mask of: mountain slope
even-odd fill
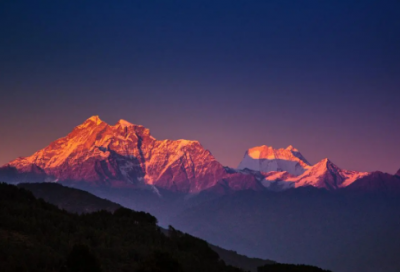
[[[60,208],[73,213],[89,213],[104,210],[112,212],[122,207],[122,206],[106,199],[102,199],[82,190],[67,187],[54,183],[23,183],[18,185],[18,187],[31,191],[36,198],[40,198]]]
[[[285,149],[274,149],[274,147],[262,145],[264,146],[259,146],[248,149],[238,167],[238,169],[249,169],[262,172],[281,171],[285,171],[293,175],[298,175],[302,174],[306,170],[310,168],[310,164],[302,155],[298,150],[291,146],[289,146]]]
[[[244,269],[247,271],[256,272],[257,272],[257,268],[264,265],[270,265],[275,264],[277,263],[271,261],[258,258],[250,258],[246,256],[238,254],[236,251],[228,250],[209,244],[211,245],[209,245],[211,249],[218,253],[218,254],[227,264]]]
[[[156,225],[156,219],[148,214],[121,208],[112,213],[104,211],[79,216],[62,211],[56,207],[41,200],[37,200],[27,191],[11,185],[0,184],[0,271],[125,271],[241,271],[240,269],[228,266],[219,260],[218,254],[211,250],[205,241],[180,232],[172,228],[168,232],[168,236],[164,235]]]
[[[81,214],[94,212],[102,210],[113,212],[121,207],[120,205],[105,199],[102,199],[87,192],[53,183],[27,183],[23,184],[19,184],[18,187],[31,191],[36,198],[41,198],[54,205],[69,212]],[[272,261],[255,258],[250,258],[246,256],[237,254],[236,252],[224,249],[210,244],[210,248],[219,254],[222,260],[223,260],[228,264],[247,270],[256,272],[258,266],[276,263]],[[167,234],[169,231],[161,229]]]
[[[58,139],[45,148],[28,157],[17,159],[8,163],[0,169],[0,177],[8,181],[26,182],[30,180],[35,181],[54,181],[69,184],[82,184],[94,186],[123,187],[140,188],[148,186],[153,186],[179,192],[190,193],[195,193],[214,186],[220,181],[225,180],[232,184],[234,190],[245,188],[257,189],[259,182],[254,178],[250,177],[252,186],[240,182],[241,173],[229,174],[225,169],[212,155],[209,151],[204,149],[199,142],[184,140],[167,140],[159,141],[150,135],[149,129],[121,120],[111,127],[97,116],[93,116],[77,127],[65,137]],[[249,176],[243,177],[249,181]]]
[[[255,272],[255,265],[275,264],[274,262],[248,258],[215,246],[209,246],[207,242],[179,231],[171,227],[167,230],[162,230],[156,226],[157,219],[146,213],[120,208],[111,213],[106,211],[102,211],[81,215],[71,214],[41,200],[37,200],[31,193],[23,188],[0,183],[0,270],[9,272],[18,271],[63,271],[67,272],[78,271],[136,271],[140,272],[151,271],[175,272],[184,271],[216,271],[239,272],[244,270],[225,264],[219,254],[226,258],[228,263],[234,262]],[[39,184],[54,190],[55,184]],[[76,190],[66,187],[59,187],[66,192]],[[279,272],[278,268],[272,267],[271,272]],[[305,265],[303,271],[308,271]],[[289,265],[292,269],[297,266]]]

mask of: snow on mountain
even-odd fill
[[[301,175],[296,177],[291,177],[283,178],[281,179],[287,182],[293,182],[295,187],[309,186],[313,186],[319,188],[325,188],[331,190],[333,190],[348,186],[349,185],[358,179],[363,177],[369,174],[368,172],[361,172],[345,170],[341,169],[337,166],[327,159],[324,159],[319,162],[311,167]]]
[[[220,192],[243,190],[263,190],[263,188],[278,191],[296,187],[311,186],[332,190],[345,187],[370,174],[365,172],[350,171],[341,169],[326,158],[312,166],[302,155],[298,150],[290,146],[285,149],[274,149],[265,145],[248,149],[237,170],[222,166],[209,151],[205,149],[198,141],[182,140],[157,140],[151,136],[149,129],[140,125],[136,125],[124,120],[120,120],[113,126],[107,124],[97,116],[93,116],[75,128],[68,135],[53,142],[48,146],[28,157],[20,157],[0,168],[0,178],[16,182],[31,182],[44,181],[48,182],[79,183],[92,186],[135,187],[142,187],[161,188],[172,191],[187,193],[196,193],[208,189]],[[400,169],[397,174],[400,178]]]
[[[151,185],[174,191],[189,193],[195,193],[211,187],[222,181],[238,190],[242,188],[251,188],[256,189],[261,186],[255,177],[241,173],[228,173],[225,169],[198,141],[180,140],[164,140],[160,141],[151,136],[149,129],[139,125],[135,125],[123,120],[118,121],[115,125],[111,126],[104,122],[97,116],[92,116],[65,137],[58,139],[45,148],[28,157],[16,159],[3,166],[0,172],[17,179],[24,175],[33,176],[43,179],[68,183],[81,183],[94,186],[134,187]],[[36,171],[41,176],[35,175]]]
[[[296,187],[311,186],[332,190],[348,186],[356,180],[370,174],[365,172],[350,171],[341,169],[326,158],[316,164],[311,166],[309,162],[304,158],[300,152],[291,145],[284,149],[275,149],[269,146],[264,145],[248,149],[243,159],[237,169],[249,169],[261,172],[263,178],[261,182],[263,186],[271,190],[283,190]]]
[[[300,152],[291,145],[284,149],[275,149],[270,146],[262,145],[264,146],[259,146],[248,149],[238,167],[238,169],[249,169],[262,172],[267,172],[276,171],[280,172],[285,171],[293,175],[297,176],[303,174],[306,170],[310,168],[310,163],[304,158]]]

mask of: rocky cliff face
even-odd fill
[[[189,193],[195,193],[211,187],[223,180],[237,189],[258,186],[247,184],[248,176],[240,173],[228,173],[224,167],[215,159],[209,151],[204,149],[199,142],[184,140],[168,140],[158,141],[150,135],[150,129],[121,120],[111,127],[97,116],[93,116],[77,127],[68,135],[55,141],[45,148],[28,157],[15,159],[3,167],[2,172],[11,172],[15,175],[32,174],[33,170],[46,177],[47,181],[60,181],[68,183],[81,182],[91,185],[102,185],[120,187],[138,187],[148,185],[152,185],[174,191]],[[253,184],[258,182],[253,176]]]

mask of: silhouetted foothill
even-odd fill
[[[175,230],[170,231],[171,236],[167,236],[155,225],[156,219],[152,215],[123,208],[118,209],[113,213],[104,210],[92,213],[74,214],[59,209],[55,206],[33,196],[31,192],[17,186],[0,183],[0,271],[65,272],[98,272],[105,271],[122,272],[126,271],[159,272],[166,272],[170,271],[179,272],[242,272],[243,270],[232,266],[226,265],[205,241]]]

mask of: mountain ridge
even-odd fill
[[[221,194],[241,190],[269,190],[280,191],[295,187],[308,186],[336,190],[347,186],[372,173],[343,170],[329,160],[324,159],[312,166],[299,151],[291,145],[286,148],[275,149],[270,146],[263,145],[248,149],[237,169],[225,167],[198,141],[181,139],[177,140],[157,140],[150,134],[150,130],[140,125],[136,125],[122,119],[112,126],[103,121],[97,115],[91,117],[73,129],[67,136],[57,139],[44,148],[27,157],[20,157],[0,167],[0,177],[9,182],[59,182],[70,185],[99,186],[118,188],[145,188],[156,192],[160,189],[189,194],[195,194],[206,190]]]
[[[224,180],[234,184],[234,188],[239,189],[243,186],[247,188],[248,184],[240,184],[240,173],[227,173],[222,165],[198,141],[180,140],[157,140],[150,135],[150,130],[142,126],[132,124],[124,120],[120,120],[113,126],[108,125],[97,116],[92,116],[66,136],[54,141],[50,145],[28,157],[18,158],[2,167],[2,172],[13,172],[14,168],[19,175],[27,173],[35,174],[39,172],[38,178],[46,175],[46,181],[73,183],[83,182],[96,186],[127,187],[141,187],[149,185],[187,193],[195,193],[211,187]],[[255,178],[250,177],[253,189],[259,187]],[[249,176],[243,177],[248,180]]]

